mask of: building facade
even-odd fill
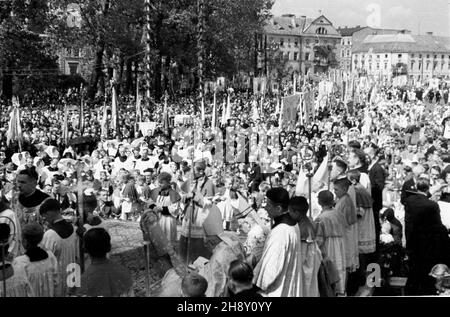
[[[306,74],[310,69],[314,72],[325,72],[330,66],[330,60],[322,55],[320,57],[316,49],[319,46],[330,47],[333,54],[337,55],[337,47],[341,40],[341,36],[330,21],[326,17],[322,15],[315,19],[308,18],[305,16],[296,17],[295,15],[288,14],[280,17],[273,17],[267,24],[265,28],[265,37],[267,42],[266,49],[271,50],[275,50],[279,49],[288,59],[288,65],[294,69],[297,73]]]
[[[375,78],[379,78],[385,80],[390,80],[396,71],[401,67],[405,69],[410,83],[422,82],[432,78],[450,78],[450,38],[445,37],[433,36],[431,32],[426,35],[397,34],[393,35],[373,35],[367,36],[365,40],[353,49],[352,61],[353,71],[359,73],[364,73]]]
[[[379,35],[396,34],[400,33],[407,34],[411,32],[407,30],[383,29],[377,29],[365,26],[365,27],[358,25],[355,27],[346,27],[336,29],[342,37],[340,44],[338,46],[338,58],[341,69],[347,72],[351,72],[353,69],[352,59],[353,47],[360,45],[364,41],[367,36],[372,35]]]
[[[59,70],[61,74],[66,75],[79,75],[86,79],[88,78],[92,64],[93,56],[91,50],[88,48],[81,49],[75,48],[67,48],[57,51],[58,58]]]

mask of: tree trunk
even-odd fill
[[[11,100],[13,95],[13,74],[8,71],[3,74],[3,85],[2,87],[3,91],[3,95],[9,100]]]
[[[161,35],[161,31],[163,23],[163,19],[162,15],[159,15],[156,25],[155,30],[156,41],[157,55],[157,61],[154,65],[154,75],[155,83],[154,81],[155,101],[158,103],[162,96],[162,85],[161,78],[162,58],[162,54],[161,50],[163,44]]]
[[[93,70],[92,72],[88,90],[88,98],[90,99],[94,99],[97,91],[97,86],[99,82],[99,81],[103,74],[102,70],[103,56],[105,44],[101,41],[99,41],[96,51],[96,55],[95,62],[93,66]]]
[[[123,75],[124,77],[124,67],[125,63],[122,53],[119,58],[119,63],[118,84],[118,95],[123,94],[124,87],[122,83],[124,82]]]
[[[133,94],[134,90],[132,89],[133,83],[133,79],[132,77],[133,73],[132,66],[133,68],[133,63],[131,59],[128,59],[126,63],[126,78],[124,90],[125,90],[124,92],[129,95],[129,94]]]

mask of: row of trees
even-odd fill
[[[38,78],[56,74],[57,64],[56,52],[63,49],[88,49],[92,54],[92,63],[88,80],[88,96],[92,98],[98,93],[103,94],[109,81],[115,75],[119,83],[119,92],[132,93],[135,88],[138,71],[142,66],[145,48],[144,37],[145,23],[144,0],[8,0],[0,2],[0,62],[3,73],[3,92],[12,95],[13,80],[21,85],[34,85],[47,82]],[[204,67],[205,77],[213,79],[219,76],[230,77],[241,71],[250,72],[254,66],[254,32],[261,32],[265,22],[270,16],[273,0],[204,0],[205,28],[205,46]],[[151,19],[151,53],[153,81],[152,89],[155,96],[160,98],[168,79],[165,70],[177,76],[194,74],[194,79],[197,69],[197,1],[187,0],[152,0]],[[68,22],[67,6],[76,4],[80,8],[81,22],[77,27]],[[18,71],[28,70],[19,76]]]

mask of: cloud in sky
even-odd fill
[[[421,35],[430,30],[439,35],[450,36],[450,6],[447,0],[434,0],[430,1],[416,0],[276,0],[272,11],[274,15],[279,15],[289,13],[311,17],[317,17],[320,9],[332,22],[336,26],[346,26],[367,25],[367,19],[370,13],[367,9],[367,5],[374,4],[379,5],[381,13],[381,27],[388,28],[408,29],[417,34],[420,26]]]

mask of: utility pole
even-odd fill
[[[146,51],[145,58],[145,68],[146,90],[146,96],[149,100],[150,96],[151,80],[151,39],[150,35],[151,31],[150,10],[151,10],[150,0],[145,0],[145,9],[144,7],[146,19],[145,30]]]

